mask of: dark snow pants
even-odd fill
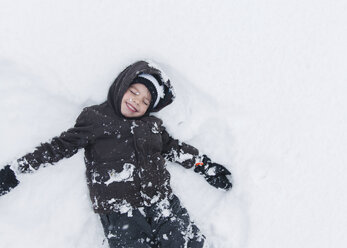
[[[199,248],[203,247],[205,238],[197,227],[190,219],[186,209],[182,207],[178,198],[174,195],[172,198],[161,201],[150,207],[141,208],[128,213],[121,214],[116,212],[108,214],[100,214],[101,221],[110,246],[110,248],[185,248]]]

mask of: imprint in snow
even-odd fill
[[[107,186],[112,183],[115,182],[122,182],[132,181],[134,180],[132,176],[133,176],[134,169],[135,167],[134,165],[129,163],[125,163],[123,166],[123,170],[122,171],[118,173],[114,170],[108,171],[108,173],[110,177],[111,178],[104,183],[107,185]]]

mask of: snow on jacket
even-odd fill
[[[62,133],[59,137],[55,137],[48,142],[40,144],[34,151],[17,160],[14,166],[18,173],[31,173],[47,163],[53,164],[61,159],[70,157],[76,153],[80,148],[84,148],[85,152],[86,176],[93,208],[96,213],[106,213],[112,211],[125,212],[135,207],[149,206],[171,194],[170,175],[166,168],[165,159],[177,162],[187,168],[191,168],[194,164],[199,152],[196,148],[172,138],[166,130],[161,119],[153,116],[146,115],[140,118],[125,118],[120,111],[120,103],[122,97],[132,81],[140,73],[148,73],[153,75],[165,85],[166,98],[162,100],[154,111],[158,111],[172,102],[174,97],[174,93],[169,81],[158,68],[144,61],[140,61],[131,65],[119,74],[110,88],[107,101],[101,104],[85,108],[77,119],[74,127]]]

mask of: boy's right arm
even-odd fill
[[[93,130],[94,130],[90,115],[88,108],[85,108],[76,120],[74,127],[69,129],[61,134],[59,137],[55,137],[48,142],[40,144],[32,153],[29,153],[8,165],[0,171],[0,196],[8,192],[13,188],[18,185],[19,181],[17,180],[16,175],[22,173],[31,173],[38,169],[43,165],[48,163],[53,164],[64,158],[68,158],[75,154],[81,148],[86,146],[93,141],[94,137]]]

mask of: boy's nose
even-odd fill
[[[133,103],[138,104],[139,102],[140,101],[136,98],[131,98],[130,101],[135,102]]]

